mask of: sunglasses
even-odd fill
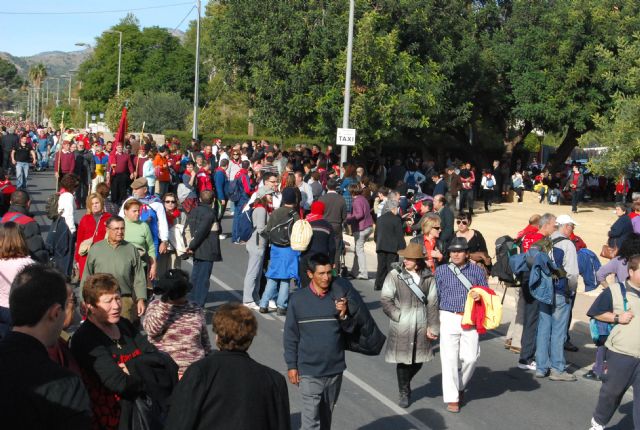
[[[164,202],[164,203],[171,204],[176,204],[176,201],[174,200],[167,200],[165,201]]]
[[[457,220],[457,224],[469,225],[467,224],[469,224],[468,221],[464,220]]]
[[[441,227],[439,226],[435,226],[433,227],[432,228],[432,229],[439,230],[441,230]]]

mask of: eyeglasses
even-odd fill
[[[441,227],[439,226],[435,226],[433,227],[432,228],[432,229],[439,230],[441,230]]]
[[[469,224],[468,221],[464,220],[457,220],[457,224],[469,225],[467,224]]]
[[[174,200],[167,200],[165,201],[164,202],[164,203],[169,204],[176,204],[176,201]]]

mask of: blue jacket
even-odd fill
[[[579,270],[580,274],[583,278],[585,285],[585,291],[588,292],[594,290],[598,284],[596,277],[596,272],[601,268],[601,264],[595,253],[588,249],[584,248],[577,252]]]
[[[535,256],[531,270],[529,280],[529,286],[532,296],[542,303],[553,304],[555,291],[554,284],[554,280],[552,276],[553,271],[558,270],[558,268],[549,255],[543,252],[538,252]]]
[[[224,190],[227,179],[226,173],[221,168],[217,168],[214,172],[213,176],[217,200],[227,200]]]

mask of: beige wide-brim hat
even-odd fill
[[[422,259],[426,258],[421,245],[416,243],[409,243],[405,249],[398,251],[398,255],[404,258],[415,259]]]

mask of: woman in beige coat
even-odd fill
[[[411,380],[421,368],[423,363],[433,359],[432,343],[437,337],[439,332],[438,301],[435,280],[431,272],[426,266],[424,253],[420,244],[410,243],[405,249],[398,252],[404,259],[401,264],[395,263],[384,282],[381,294],[381,302],[384,313],[391,319],[386,345],[385,362],[397,363],[396,369],[399,389],[399,406],[406,408],[410,405]]]

